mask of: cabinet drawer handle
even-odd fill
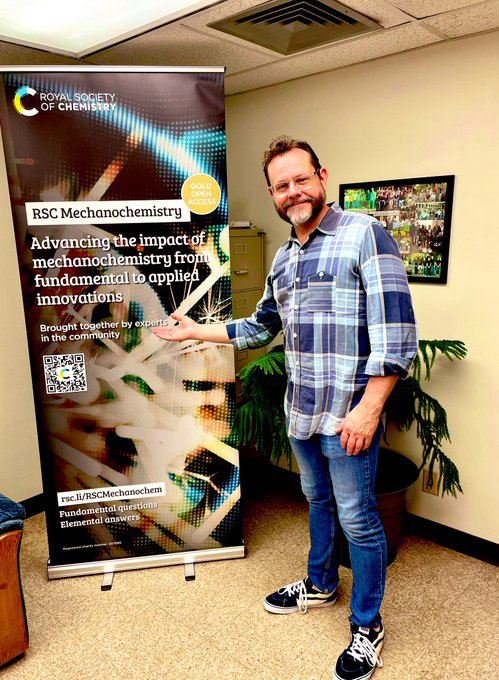
[[[250,273],[248,269],[242,269],[240,270],[234,270],[234,274],[238,275],[242,275]]]

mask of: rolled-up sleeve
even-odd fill
[[[418,348],[418,333],[405,268],[395,241],[380,224],[373,222],[366,231],[361,248],[360,274],[366,294],[366,307],[370,349],[365,374],[372,376],[399,375],[403,378],[407,377]]]
[[[282,328],[282,323],[274,296],[272,282],[272,275],[267,276],[265,291],[263,296],[256,306],[256,310],[251,317],[235,320],[228,323],[226,327],[229,338],[236,349],[248,349],[260,347],[270,343]]]

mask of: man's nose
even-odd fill
[[[290,185],[288,191],[288,198],[292,198],[298,196],[302,193],[300,189],[293,183],[295,182],[290,182]]]

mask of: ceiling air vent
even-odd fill
[[[285,55],[289,55],[305,50],[348,38],[382,28],[379,24],[334,0],[273,0],[213,23],[209,27],[265,47]]]

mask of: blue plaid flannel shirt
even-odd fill
[[[227,333],[236,349],[256,348],[267,344],[283,329],[286,365],[288,381],[285,402],[289,436],[304,440],[315,434],[334,435],[344,417],[361,398],[370,376],[407,375],[418,347],[417,329],[405,270],[396,242],[374,218],[363,214],[344,212],[338,205],[334,204],[305,244],[301,245],[293,230],[289,239],[277,252],[267,279],[264,294],[252,316],[227,323]]]

